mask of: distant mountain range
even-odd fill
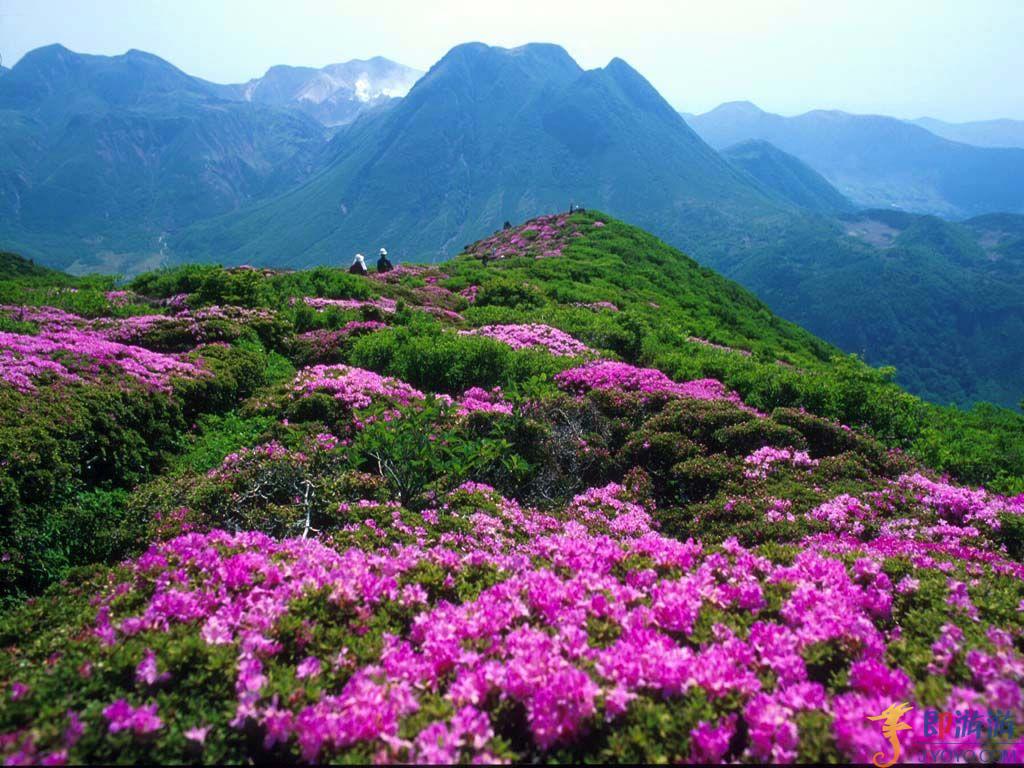
[[[791,118],[765,112],[750,102],[728,102],[703,115],[687,115],[687,121],[705,141],[718,150],[751,139],[767,141],[802,160],[832,183],[840,192],[861,207],[888,208],[960,218],[995,212],[1024,213],[1024,149],[977,147],[944,139],[921,127],[894,118],[818,110]]]
[[[0,82],[0,245],[62,269],[137,272],[153,266],[194,260],[298,266],[349,261],[353,253],[386,245],[399,260],[439,260],[508,222],[582,203],[642,226],[758,293],[775,311],[876,364],[893,363],[909,389],[941,402],[968,403],[982,398],[1013,406],[1024,396],[1024,224],[1013,191],[1024,193],[1020,178],[1007,177],[1022,150],[982,149],[948,141],[900,121],[823,112],[812,119],[768,117],[750,104],[717,109],[720,153],[703,140],[640,74],[619,58],[600,69],[584,70],[560,47],[541,43],[506,50],[475,43],[457,46],[414,83],[404,99],[390,95],[416,73],[383,60],[352,63],[348,70],[276,67],[248,85],[217,85],[189,76],[157,57],[135,51],[116,57],[84,56],[55,45],[26,55]],[[893,194],[912,181],[960,211],[999,212],[956,223],[891,208],[862,211],[871,173]],[[861,186],[839,183],[821,157],[830,158]],[[767,125],[776,132],[770,138],[744,135],[738,128]],[[691,118],[706,133],[714,121]]]
[[[983,147],[1024,148],[1024,121],[1005,119],[959,123],[951,123],[927,117],[922,117],[911,122],[937,135],[950,140]]]

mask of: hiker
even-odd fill
[[[385,273],[392,270],[393,266],[387,257],[387,250],[382,247],[379,252],[379,258],[377,264],[377,269],[378,273]]]
[[[506,220],[504,223],[503,228],[504,230],[508,230],[512,228],[510,221]]]
[[[359,275],[365,275],[368,273],[363,254],[357,253],[348,271],[350,274]]]

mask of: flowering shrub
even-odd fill
[[[819,462],[811,458],[807,452],[788,448],[781,449],[770,446],[764,446],[745,458],[744,462],[747,467],[744,473],[748,479],[764,479],[781,465],[787,465],[796,468],[810,469],[817,466]]]
[[[464,415],[472,413],[486,413],[509,414],[513,412],[513,405],[504,399],[500,387],[489,391],[478,387],[474,387],[467,390],[459,399],[457,403],[457,413]]]
[[[594,361],[583,366],[565,371],[556,376],[555,380],[562,389],[579,394],[594,390],[603,390],[627,393],[638,393],[644,396],[658,396],[670,398],[689,398],[701,400],[725,400],[739,404],[743,403],[736,394],[727,392],[721,383],[710,378],[682,383],[674,382],[657,369],[639,368],[625,363],[605,361]]]
[[[8,752],[36,761],[66,750],[70,759],[81,759],[80,742],[63,735],[64,711],[53,713],[53,722],[31,720],[32,702],[68,680],[67,705],[96,745],[117,737],[125,756],[151,749],[154,735],[161,760],[180,759],[197,747],[209,759],[237,760],[243,753],[320,762],[341,755],[375,760],[510,760],[550,754],[584,743],[591,759],[609,759],[617,743],[634,759],[738,759],[785,762],[801,757],[804,739],[820,728],[803,715],[823,712],[823,726],[842,758],[858,761],[878,745],[864,716],[882,711],[891,697],[939,707],[990,701],[1020,712],[1024,658],[1005,634],[993,631],[967,642],[957,624],[892,631],[908,606],[889,571],[897,566],[883,553],[866,553],[850,565],[826,551],[806,551],[780,564],[729,539],[718,548],[658,535],[650,510],[616,484],[582,493],[560,517],[522,508],[484,486],[468,484],[452,493],[443,508],[412,514],[394,506],[348,529],[352,538],[369,534],[377,546],[345,548],[343,534],[334,549],[311,539],[275,540],[253,533],[190,534],[153,547],[104,589],[91,612],[90,632],[74,652],[53,662],[68,674],[30,673],[15,716],[21,726],[5,738]],[[952,689],[934,691],[921,703],[899,658],[914,666],[909,648],[942,643],[946,656],[967,660]],[[168,637],[193,637],[195,659],[230,670],[221,708],[206,709],[191,696],[198,667],[171,654]],[[86,705],[94,684],[81,671],[84,664],[134,668],[133,684],[107,682],[109,703],[99,710]],[[680,742],[667,743],[639,715],[673,701],[689,705],[679,715]],[[958,580],[948,594],[981,614],[974,601],[983,593]],[[941,570],[923,565],[917,578],[946,584]],[[519,715],[524,729],[509,740],[496,737]],[[160,706],[177,690],[176,706]],[[629,742],[616,734],[629,725]]]
[[[367,408],[378,398],[386,398],[402,404],[407,404],[413,400],[423,399],[424,394],[405,383],[390,377],[383,377],[371,371],[344,365],[318,365],[301,370],[292,384],[292,390],[296,397],[306,397],[315,392],[327,393],[350,409]]]
[[[490,237],[479,241],[468,248],[466,253],[477,259],[498,260],[516,256],[524,256],[540,259],[560,256],[569,241],[579,230],[579,224],[566,214],[537,217],[520,226],[499,231]]]
[[[527,325],[490,325],[467,331],[460,331],[459,334],[485,336],[501,342],[515,349],[534,347],[546,348],[551,354],[559,356],[575,356],[593,353],[591,349],[571,336],[555,328],[541,324],[529,324]]]
[[[311,297],[303,297],[303,303],[319,312],[329,308],[335,308],[343,310],[359,310],[365,308],[369,308],[388,314],[393,314],[396,310],[396,304],[395,300],[384,297],[371,300],[353,299],[335,299]]]
[[[384,323],[372,321],[350,321],[337,330],[314,330],[299,334],[294,337],[293,347],[294,357],[301,363],[306,365],[318,363],[337,363],[343,351],[343,347],[350,339],[386,328]]]
[[[95,380],[103,369],[110,370],[138,381],[155,390],[170,391],[172,378],[195,378],[207,375],[201,366],[177,356],[152,352],[143,348],[112,342],[93,332],[74,330],[52,330],[33,336],[0,332],[0,380],[22,391],[35,390],[34,380],[47,374],[64,381],[81,381],[86,378]]]
[[[974,490],[955,486],[947,482],[936,482],[917,473],[900,477],[900,484],[913,492],[920,502],[935,511],[943,520],[958,524],[976,524],[991,529],[998,529],[1000,525],[999,515],[1006,513],[1017,515],[1024,514],[1024,498],[1020,497],[1011,500],[989,494],[983,489]]]

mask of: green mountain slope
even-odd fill
[[[840,457],[830,471],[855,480],[874,462],[912,460],[1001,492],[1024,492],[1024,416],[989,406],[966,412],[925,403],[892,383],[890,372],[875,370],[773,313],[747,290],[690,259],[651,234],[596,212],[541,217],[493,234],[441,266],[404,266],[388,275],[352,276],[342,269],[280,271],[189,265],[144,274],[117,292],[110,277],[74,278],[4,257],[0,289],[0,440],[8,460],[0,466],[1,502],[11,524],[0,530],[0,544],[18,555],[0,567],[0,601],[13,590],[33,591],[82,561],[118,560],[146,540],[155,510],[212,509],[200,481],[228,454],[272,440],[305,439],[339,426],[332,396],[289,404],[296,368],[343,363],[404,381],[419,390],[458,398],[477,386],[476,398],[548,398],[558,373],[594,357],[626,364],[608,371],[640,376],[637,388],[655,376],[629,367],[656,369],[677,382],[714,378],[741,397],[749,410],[699,432],[738,461],[765,441],[803,440],[791,430],[797,426],[837,455],[869,449],[865,455]],[[572,462],[551,476],[528,451],[528,466],[497,468],[488,480],[515,485],[522,501],[550,503],[576,494],[592,476]],[[587,447],[575,440],[593,428],[594,406],[622,414],[629,402],[611,392],[578,412],[557,399],[541,419],[551,421],[555,452]],[[79,336],[78,352],[87,356],[115,339],[132,343],[102,365],[78,361],[66,349],[37,360],[28,381],[12,378],[10,366],[32,336],[67,344],[69,334]],[[617,441],[624,458],[645,457],[662,482],[669,467],[689,456],[692,446],[678,435],[642,436],[624,448],[625,433],[609,432],[599,439]],[[135,385],[139,369],[199,360],[210,376],[172,380],[167,390]],[[664,498],[722,482],[720,459],[688,465],[685,484],[663,487]],[[333,465],[316,482],[316,493],[379,493],[364,475],[342,476]],[[433,469],[450,459],[462,473],[476,460],[470,455],[437,450],[437,461],[416,455],[399,465],[396,477]],[[293,474],[260,476],[284,506],[294,504]],[[623,466],[599,440],[585,466],[596,472]],[[227,496],[215,514],[233,516],[262,496]],[[501,433],[519,445],[536,445],[536,424]],[[508,347],[510,338],[525,339],[525,346],[553,344],[557,353]],[[52,360],[72,366],[78,379],[54,375]],[[719,385],[704,382],[692,391],[722,393]],[[758,420],[749,409],[768,414],[782,412],[775,420]],[[274,517],[249,518],[258,528]],[[308,421],[332,425],[307,431]]]
[[[879,212],[858,219],[832,214],[842,203],[821,179],[783,151],[757,145],[728,160],[705,144],[642,77],[618,59],[603,69],[584,71],[558,46],[532,45],[510,50],[471,44],[454,48],[404,98],[370,112],[325,143],[319,126],[295,112],[234,101],[237,91],[191,78],[154,57],[134,51],[122,57],[83,57],[55,47],[25,58],[0,86],[0,132],[7,140],[0,152],[0,242],[52,266],[138,273],[163,262],[212,260],[269,265],[349,264],[353,253],[386,245],[398,260],[442,258],[509,221],[582,203],[632,220],[756,292],[778,313],[876,364],[895,364],[902,384],[939,402],[966,404],[986,399],[1014,407],[1021,399],[1020,287],[1024,270],[1013,217],[983,217],[959,224]],[[897,154],[907,132],[919,138],[920,128],[877,121],[831,135],[827,121],[809,134],[816,142],[853,147],[866,137]],[[986,189],[1001,176],[968,169],[966,179]],[[751,105],[738,110],[752,119],[764,114]]]
[[[312,159],[324,142],[322,127],[304,115],[225,99],[226,89],[191,77],[155,56],[137,51],[114,57],[80,55],[57,45],[30,52],[0,81],[0,132],[5,137],[0,153],[0,238],[9,246],[65,268],[120,270],[161,261],[166,234],[200,218],[227,211],[297,183],[308,173]]]
[[[797,158],[782,151],[765,141],[751,140],[724,148],[720,153],[734,165],[753,176],[757,181],[793,204],[810,211],[826,214],[853,211],[852,203],[840,193],[823,177]]]
[[[884,208],[895,207],[909,211],[961,218],[993,212],[1024,213],[1024,189],[1019,182],[1024,170],[1024,149],[996,149],[971,146],[944,139],[916,125],[892,118],[818,110],[791,118],[764,112],[749,102],[726,103],[705,114],[688,117],[689,124],[711,145],[720,149],[752,138],[766,141],[804,161],[860,207]]]
[[[850,352],[857,352],[874,364],[895,364],[900,382],[910,390],[941,403],[965,404],[985,400],[1009,406],[1019,405],[1024,391],[1024,270],[1019,229],[1024,217],[1006,215],[956,224],[931,217],[885,211],[867,211],[784,236],[772,246],[755,249],[739,258],[709,263],[756,292],[773,310]]]
[[[869,719],[895,700],[919,712],[969,706],[982,723],[995,696],[1012,724],[1024,678],[1024,495],[1024,416],[990,408],[969,415],[924,404],[866,366],[775,316],[745,289],[707,270],[648,233],[593,212],[545,216],[498,231],[449,262],[357,276],[331,267],[297,271],[192,265],[141,275],[125,291],[75,278],[76,288],[0,279],[0,450],[0,760],[7,764],[744,764],[867,764],[890,745]]]

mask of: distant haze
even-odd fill
[[[1019,0],[860,0],[856,2],[806,0],[683,2],[679,0],[639,0],[614,6],[629,13],[608,14],[605,4],[529,0],[501,5],[480,0],[436,0],[432,4],[393,0],[349,2],[342,0],[178,0],[173,3],[135,0],[0,0],[0,52],[7,67],[33,48],[57,41],[80,52],[115,54],[134,47],[158,54],[190,73],[220,83],[247,82],[277,64],[316,66],[379,55],[424,71],[454,45],[471,39],[509,47],[532,41],[558,42],[586,68],[599,67],[619,55],[645,75],[674,106],[688,112],[704,112],[724,101],[748,99],[769,111],[788,115],[823,108],[915,118],[925,115],[952,122],[1024,117],[1024,93],[1018,78],[1024,70],[1024,3]]]

